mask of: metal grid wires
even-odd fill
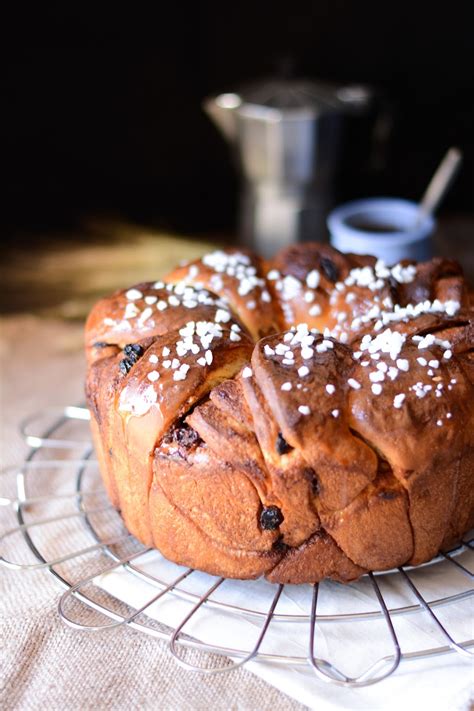
[[[26,571],[45,567],[65,589],[58,606],[65,623],[83,630],[104,631],[127,625],[167,641],[175,660],[186,669],[212,675],[245,664],[265,663],[311,669],[324,681],[347,686],[363,686],[377,682],[394,673],[400,663],[452,651],[469,660],[474,649],[474,640],[469,638],[467,621],[472,617],[474,544],[469,538],[458,549],[416,569],[405,568],[385,574],[364,576],[359,582],[344,586],[329,581],[313,586],[275,586],[263,581],[236,581],[217,578],[169,563],[157,551],[145,549],[125,530],[120,517],[108,502],[90,443],[87,410],[76,407],[52,408],[28,418],[21,430],[31,449],[23,465],[5,472],[3,505],[9,509],[13,526],[1,537],[1,562],[8,567]],[[220,655],[221,663],[216,663],[216,656],[205,656],[209,666],[199,667],[194,649]]]

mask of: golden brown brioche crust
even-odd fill
[[[253,578],[264,575],[273,583],[317,582],[326,576],[345,583],[367,572],[423,562],[458,542],[474,522],[474,318],[461,268],[450,260],[436,259],[420,264],[405,261],[390,268],[372,257],[340,253],[322,244],[290,246],[268,263],[246,250],[220,250],[173,271],[164,281],[142,283],[97,302],[86,323],[87,380],[86,392],[98,461],[109,497],[133,535],[175,562],[226,577]]]

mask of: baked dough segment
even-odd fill
[[[288,549],[283,557],[266,577],[270,582],[284,584],[316,583],[326,578],[330,578],[337,581],[346,583],[357,579],[367,571],[363,568],[357,565],[348,558],[328,533],[321,529],[297,547]]]
[[[438,339],[450,341],[453,352],[457,354],[461,350],[456,347],[457,340],[472,344],[474,337],[474,325],[468,312],[464,309],[460,309],[456,315],[447,319],[446,315],[441,313],[423,313],[413,318],[409,318],[390,321],[385,326],[391,330],[402,333],[407,340],[414,336],[423,336],[429,334],[435,335]],[[349,338],[348,342],[355,352],[359,348],[362,338],[366,335],[376,336],[373,331],[374,321],[370,320]]]
[[[463,431],[465,435],[465,444],[460,461],[456,499],[454,506],[454,512],[447,532],[441,547],[446,550],[458,543],[463,534],[474,527],[474,486],[473,482],[474,466],[474,419],[468,419],[463,425]],[[458,317],[464,321],[460,324],[449,326],[437,332],[437,336],[450,342],[458,363],[473,387],[474,385],[474,319],[470,313],[462,310]],[[474,397],[473,393],[470,400]]]
[[[224,251],[218,250],[174,270],[166,276],[166,282],[175,284],[182,282],[206,289],[224,299],[256,340],[270,333],[280,330],[280,326],[275,316],[275,310],[265,277],[265,269],[263,259],[245,249],[229,249]]]
[[[243,335],[237,342],[230,339],[230,331],[225,329],[213,338],[206,349],[202,349],[196,353],[189,350],[184,354],[178,355],[180,331],[171,331],[155,339],[145,353],[121,381],[118,388],[118,406],[125,419],[138,419],[142,428],[146,422],[145,417],[148,411],[153,410],[157,426],[155,430],[155,444],[161,439],[173,422],[187,414],[192,406],[224,379],[233,377],[248,360],[252,351],[252,342]],[[147,412],[143,405],[147,397],[151,400]]]
[[[454,510],[456,499],[461,456],[464,450],[466,433],[458,424],[463,421],[472,435],[474,397],[471,385],[455,359],[443,360],[443,350],[437,347],[419,349],[411,343],[405,346],[399,355],[410,363],[408,371],[399,370],[397,377],[379,396],[373,397],[370,384],[370,368],[359,367],[354,376],[361,384],[361,389],[350,391],[349,402],[351,427],[373,446],[390,466],[394,475],[407,490],[409,501],[409,518],[413,532],[414,548],[409,563],[414,565],[430,559],[437,553],[447,532]],[[439,381],[435,384],[427,374],[426,364],[436,362]],[[404,395],[403,407],[394,408],[395,396]],[[443,394],[435,398],[432,393],[438,385]],[[416,383],[429,388],[424,396]]]
[[[364,255],[342,254],[327,245],[308,244],[304,243],[286,248],[276,255],[271,265],[279,272],[279,279],[271,281],[276,300],[280,303],[283,315],[283,322],[287,328],[297,323],[305,323],[311,328],[316,328],[321,331],[337,328],[340,333],[350,334],[350,325],[353,319],[369,312],[374,305],[374,295],[380,303],[394,292],[390,283],[387,279],[376,294],[366,286],[362,286],[353,282],[350,286],[345,282],[351,275],[351,271],[366,268],[373,269],[377,261],[374,257]],[[341,313],[345,315],[344,323],[341,319]]]
[[[322,524],[348,558],[356,564],[369,570],[389,570],[405,563],[411,558],[413,551],[413,536],[408,514],[408,497],[405,490],[388,469],[384,473],[382,469],[374,483],[369,484],[345,509],[335,512],[330,512],[319,509]]]
[[[232,376],[249,358],[252,346],[248,337],[241,330],[238,342],[230,339],[231,331],[222,329],[219,336],[215,336],[207,349],[212,356],[208,364],[203,351],[197,354],[190,352],[179,358],[180,366],[189,367],[185,380],[175,380],[176,369],[172,367],[176,354],[176,345],[181,337],[179,331],[170,331],[153,341],[127,375],[120,374],[119,364],[123,353],[119,353],[110,360],[103,359],[90,368],[90,384],[87,390],[99,393],[100,417],[93,427],[95,440],[109,443],[105,446],[98,445],[99,457],[105,462],[106,482],[114,501],[118,503],[128,529],[148,546],[152,541],[148,508],[148,495],[152,478],[152,463],[155,446],[176,419],[185,415],[195,402],[221,380]],[[103,383],[98,391],[93,379],[96,372],[103,373]],[[196,361],[204,357],[203,366]]]
[[[115,412],[114,406],[116,389],[120,374],[117,365],[118,361],[117,356],[119,352],[118,347],[110,347],[108,356],[100,358],[88,368],[85,391],[91,418],[91,429],[94,446],[104,484],[113,506],[120,509],[120,492],[117,486],[116,479],[115,445],[113,419]],[[118,444],[123,440],[119,439]]]
[[[323,528],[330,534],[347,557],[355,564],[367,569],[387,569],[406,562],[413,553],[413,539],[407,511],[407,497],[404,490],[366,442],[352,433],[346,412],[350,381],[357,375],[359,366],[350,349],[338,343],[315,334],[311,347],[316,351],[308,362],[300,357],[297,345],[293,350],[295,354],[293,365],[284,364],[276,352],[277,344],[282,338],[267,338],[255,347],[252,357],[254,376],[286,441],[294,447],[298,455],[291,453],[288,457],[299,456],[306,466],[313,470],[318,486],[312,498]],[[309,414],[301,414],[298,408],[303,402],[309,409]],[[299,377],[300,368],[307,362],[308,374]],[[285,382],[293,384],[290,391],[280,389]],[[320,353],[316,352],[318,345],[327,347]],[[276,353],[265,352],[265,345]],[[305,481],[300,469],[299,479]]]
[[[184,326],[189,321],[215,322],[217,313],[223,325],[234,323],[238,324],[242,331],[246,332],[245,328],[236,316],[232,314],[227,304],[219,298],[203,289],[195,290],[192,286],[178,285],[166,287],[163,282],[142,282],[129,289],[120,290],[98,301],[93,308],[86,322],[86,346],[88,354],[95,344],[116,344],[122,347],[126,344],[141,342],[147,339],[165,335]],[[97,351],[92,352],[97,358]]]
[[[291,246],[278,253],[268,267],[268,276],[274,298],[280,307],[282,324],[286,327],[299,323],[304,323],[323,332],[327,329],[342,342],[349,343],[357,337],[359,332],[371,331],[380,312],[409,305],[438,301],[462,304],[468,303],[467,290],[460,265],[451,260],[440,258],[421,263],[403,260],[392,268],[387,267],[382,261],[368,255],[342,254],[327,245],[311,244],[304,243]]]
[[[127,379],[120,371],[119,364],[123,354],[119,352],[112,358],[99,360],[90,367],[88,376],[87,391],[97,393],[96,406],[91,409],[92,433],[99,460],[104,463],[103,475],[106,486],[115,505],[120,511],[128,530],[146,545],[152,545],[147,498],[151,481],[150,456],[148,451],[150,436],[150,418],[145,422],[138,452],[131,448],[125,422],[118,408],[118,394],[123,386],[123,381]],[[100,390],[97,390],[97,380],[100,384]]]
[[[456,261],[440,257],[436,257],[428,261],[417,263],[416,279],[410,282],[398,285],[398,303],[404,306],[409,303],[418,303],[428,300],[432,302],[436,299],[444,302],[450,300],[465,303],[467,299],[467,290],[462,268]]]
[[[280,251],[267,266],[267,277],[272,295],[279,310],[279,319],[282,331],[297,323],[306,323],[309,328],[316,328],[320,330],[329,325],[327,321],[331,308],[329,301],[336,283],[349,274],[350,264],[346,256],[325,245],[307,244],[293,245]],[[307,283],[308,274],[317,273],[315,284]]]
[[[293,365],[283,363],[286,357],[276,354],[278,343],[284,342],[284,335],[264,339],[255,346],[252,356],[253,380],[249,378],[245,393],[250,395],[258,387],[274,422],[272,432],[266,432],[265,438],[257,433],[267,463],[279,463],[279,458],[275,446],[275,432],[281,432],[284,438],[295,450],[288,455],[289,462],[299,456],[300,467],[313,469],[318,500],[328,509],[341,509],[356,497],[377,474],[377,455],[360,439],[352,435],[346,415],[347,383],[354,365],[350,350],[341,344],[316,334],[310,346],[314,352],[310,359],[303,359],[297,343],[293,348]],[[256,429],[260,426],[260,412],[253,409]],[[275,353],[270,355],[264,353],[268,347]],[[301,407],[310,409],[307,414],[302,414]],[[328,345],[321,353],[317,351],[318,347]],[[286,383],[290,383],[291,389],[285,391]]]
[[[189,367],[184,380],[175,380],[178,369],[172,367],[177,343],[180,337],[178,331],[172,331],[157,338],[131,370],[117,385],[115,407],[122,424],[122,436],[128,456],[128,466],[118,470],[124,480],[122,486],[128,493],[125,504],[121,502],[124,516],[133,533],[142,540],[149,537],[147,519],[148,495],[152,478],[152,465],[155,447],[175,421],[186,415],[191,407],[221,380],[232,376],[248,358],[252,345],[244,338],[237,342],[230,341],[228,331],[223,331],[222,336],[214,339],[208,349],[212,354],[212,361],[203,365],[197,363],[197,358],[204,357],[191,353],[180,357],[180,363]],[[150,380],[150,375],[158,372],[159,378]],[[149,358],[158,359],[158,363],[151,362]]]
[[[210,392],[210,400],[221,411],[234,419],[254,434],[254,426],[252,414],[245,399],[242,387],[242,378],[238,374],[234,379],[225,381],[221,383]]]
[[[179,454],[179,450],[169,452],[171,445],[161,446],[155,451],[154,474],[154,481],[161,487],[169,501],[178,508],[183,516],[190,519],[205,535],[220,545],[245,551],[269,551],[279,536],[277,531],[262,530],[259,519],[262,506],[258,494],[249,477],[227,462],[217,458],[215,454],[207,445],[201,443],[185,453]]]
[[[279,528],[284,543],[289,546],[298,546],[321,527],[315,503],[317,481],[312,470],[306,463],[300,452],[296,449],[284,454],[278,453],[279,427],[254,378],[250,377],[243,381],[244,394],[254,417],[255,432],[269,475],[265,503],[269,506],[277,506],[282,512],[283,520]]]
[[[254,432],[215,405],[213,401],[210,400],[196,407],[186,419],[186,423],[196,430],[212,451],[217,459],[229,464],[241,471],[245,472],[254,483],[264,501],[266,497],[268,472]],[[217,386],[210,395],[221,387]],[[224,385],[231,381],[224,381]]]
[[[285,551],[276,547],[268,551],[249,551],[227,544],[223,545],[206,535],[201,527],[199,527],[174,504],[170,501],[159,482],[159,478],[155,477],[151,486],[149,500],[150,519],[154,544],[165,557],[181,565],[202,570],[210,574],[233,578],[257,578],[274,568]]]

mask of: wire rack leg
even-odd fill
[[[459,570],[471,580],[474,580],[474,574],[467,568],[454,558],[448,553],[440,553],[444,558],[451,563]]]
[[[232,661],[227,665],[216,668],[206,668],[191,664],[183,660],[179,655],[176,646],[179,636],[185,626],[193,616],[215,591],[226,580],[220,577],[201,597],[181,623],[177,627],[170,639],[169,646],[171,653],[179,665],[188,670],[211,675],[229,671],[245,664],[255,657],[258,653],[273,616],[276,607],[285,585],[279,585],[274,595],[258,638],[254,646],[251,651],[238,661]],[[241,650],[233,650],[237,655],[241,655]]]
[[[81,580],[67,589],[60,598],[58,605],[58,610],[61,618],[65,623],[74,628],[79,629],[87,628],[87,626],[72,620],[65,612],[65,604],[72,595],[98,612],[106,612],[107,616],[110,616],[117,621],[122,622],[124,618],[109,611],[105,611],[103,607],[80,592],[80,589],[91,582],[100,575],[113,571],[152,550],[148,548],[118,559],[110,565]],[[97,627],[102,630],[102,625]],[[90,630],[95,629],[91,625]]]
[[[393,655],[382,657],[357,677],[349,677],[327,660],[317,659],[314,654],[315,627],[317,619],[317,606],[319,587],[318,583],[314,585],[310,622],[309,639],[309,652],[308,659],[317,676],[325,682],[351,687],[356,687],[372,685],[393,674],[398,667],[401,659],[400,647],[385,600],[373,575],[368,573],[388,629],[393,648]]]
[[[65,614],[64,609],[64,604],[65,600],[61,599],[60,604],[60,611],[62,619],[70,626],[77,627],[86,631],[99,631],[112,629],[129,624],[135,620],[156,602],[174,588],[194,571],[193,569],[188,569],[170,583],[129,616],[99,625],[87,625],[82,623],[78,624]],[[79,583],[76,587],[76,592],[83,585],[92,580],[88,579]],[[63,597],[66,598],[66,593]]]
[[[36,563],[18,563],[8,560],[4,557],[0,555],[0,563],[9,569],[18,570],[34,570],[44,568],[52,568],[60,564],[88,554],[98,550],[105,549],[110,546],[119,544],[126,540],[131,538],[130,534],[124,534],[124,535],[110,539],[105,540],[99,543],[88,546],[48,561]]]
[[[410,577],[404,569],[400,566],[399,570],[405,581],[410,589],[416,597],[423,608],[428,614],[447,641],[450,647],[464,657],[471,659],[474,657],[473,653],[456,642],[451,636],[435,614],[419,590],[415,585]]]

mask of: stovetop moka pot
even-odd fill
[[[245,87],[238,93],[225,93],[207,99],[204,103],[205,110],[232,145],[242,176],[240,219],[240,234],[242,243],[269,256],[282,246],[298,241],[322,239],[325,233],[325,220],[328,212],[333,206],[333,185],[340,152],[342,124],[345,116],[366,113],[372,100],[372,90],[362,85],[337,86],[300,80],[271,80]]]

